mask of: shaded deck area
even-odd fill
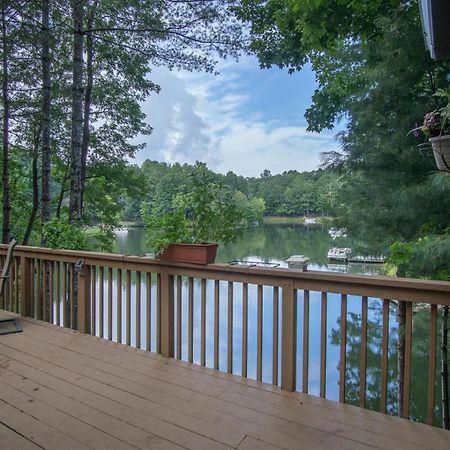
[[[2,449],[178,449],[182,448],[211,450],[234,448],[243,450],[296,449],[437,449],[450,448],[450,433],[424,425],[302,394],[285,392],[275,387],[159,356],[154,354],[31,319],[20,318],[24,332],[0,336],[0,440]],[[0,318],[15,316],[0,310]]]

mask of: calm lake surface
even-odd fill
[[[331,239],[327,227],[320,225],[284,225],[263,225],[248,229],[243,237],[236,243],[219,247],[217,261],[223,263],[239,260],[272,262],[287,268],[285,260],[291,255],[302,254],[310,258],[309,269],[367,274],[383,274],[383,266],[367,264],[339,265],[328,265],[327,251],[333,247],[351,247],[355,244],[348,238]],[[414,316],[414,329],[411,408],[412,417],[422,421],[426,410],[426,385],[423,381],[428,363],[426,351],[428,343],[427,315],[419,311]],[[381,358],[381,299],[369,298],[367,369],[367,406],[377,410],[379,403],[380,364]],[[361,316],[361,297],[348,296],[347,373],[346,399],[348,403],[358,404]],[[327,328],[327,375],[326,386],[327,398],[338,400],[339,386],[340,302],[340,295],[328,293]],[[320,332],[320,292],[310,292],[310,314],[309,393],[319,396]],[[272,368],[273,288],[264,286],[263,295],[263,381],[270,383],[272,379]],[[242,285],[234,282],[233,327],[233,373],[241,374],[242,329]],[[248,303],[248,376],[256,379],[256,347],[257,287],[249,284]],[[390,317],[389,392],[388,404],[390,412],[395,414],[397,393],[397,336],[396,311],[393,306]],[[131,255],[144,255],[149,251],[145,244],[145,229],[131,228],[127,231],[118,231],[115,252]],[[220,282],[220,365],[220,370],[227,371],[227,342],[228,282]],[[207,281],[206,327],[206,365],[213,367],[213,327],[214,321],[213,282]],[[200,363],[200,280],[194,280],[194,363]],[[303,291],[298,291],[297,387],[302,387],[302,357]],[[141,342],[144,342],[146,317],[145,305],[135,305],[136,278],[132,275],[131,344],[136,345],[134,325],[137,310],[141,318]],[[187,346],[188,288],[187,279],[183,279],[182,290],[183,301],[182,308],[182,359],[187,360]],[[151,350],[155,351],[155,330],[156,306],[154,300],[151,305]],[[364,255],[377,254],[366,242]],[[152,299],[156,298],[156,281],[152,278]],[[142,279],[141,290],[144,299],[146,287]],[[125,310],[122,304],[122,317],[125,318]],[[117,341],[116,331],[113,329],[113,337]]]

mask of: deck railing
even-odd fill
[[[392,356],[398,342],[398,334],[404,336],[404,378],[402,417],[410,418],[412,353],[415,326],[413,309],[427,316],[427,370],[418,377],[426,391],[427,410],[423,418],[426,423],[433,424],[439,403],[435,398],[439,375],[436,363],[438,346],[438,306],[450,306],[450,283],[422,280],[340,274],[310,271],[306,272],[215,264],[204,266],[168,263],[150,258],[101,253],[57,250],[18,246],[15,251],[9,284],[0,303],[0,307],[17,313],[155,352],[167,357],[180,359],[247,377],[251,368],[254,378],[278,385],[284,390],[310,393],[312,388],[311,374],[318,372],[318,395],[330,398],[327,382],[331,372],[326,352],[338,349],[337,400],[377,409],[384,413],[392,413],[391,389],[396,370],[392,368]],[[399,301],[405,301],[405,327],[399,334],[393,326],[393,306]],[[377,368],[368,375],[368,353],[376,356]],[[356,345],[358,349],[351,371],[347,359]],[[330,316],[333,312],[339,329],[330,330]],[[379,386],[377,393],[369,392],[369,384]],[[352,378],[352,396],[347,393],[349,378]],[[0,255],[5,256],[7,247],[0,245]],[[312,360],[312,353],[318,353],[317,362]],[[349,333],[356,328],[358,336]],[[331,334],[335,341],[330,345]]]

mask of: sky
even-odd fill
[[[324,132],[320,134],[307,132],[304,114],[316,86],[314,74],[308,66],[294,76],[278,68],[261,70],[255,57],[248,56],[238,61],[223,61],[218,64],[219,75],[195,72],[170,71],[164,68],[155,68],[150,75],[151,80],[160,85],[161,91],[152,95],[142,106],[148,122],[153,128],[153,135],[142,137],[137,142],[146,142],[146,148],[137,154],[135,162],[140,164],[146,159],[156,160],[169,163],[193,163],[198,160],[204,162],[213,170],[224,174],[231,170],[238,175],[258,177],[266,168],[275,174],[290,170],[307,171],[317,169],[320,164],[320,152],[336,150],[338,146],[335,140],[336,131]]]

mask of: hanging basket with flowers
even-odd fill
[[[426,113],[424,117],[424,121],[422,126],[415,128],[410,131],[416,133],[423,132],[431,144],[437,168],[442,171],[450,171],[450,89],[440,89],[433,95],[445,101],[446,105],[433,111]]]

